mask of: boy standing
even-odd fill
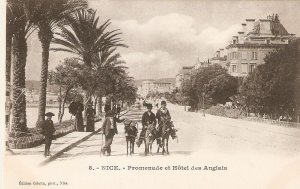
[[[47,118],[42,124],[42,133],[45,137],[45,147],[44,156],[50,156],[50,148],[55,130],[54,125],[52,120],[51,120],[54,115],[52,112],[49,112],[44,115],[48,117]]]

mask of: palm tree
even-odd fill
[[[96,17],[96,11],[90,9],[86,10],[82,9],[77,11],[72,16],[68,18],[68,25],[61,28],[61,32],[57,34],[57,38],[54,38],[53,43],[64,46],[63,47],[51,48],[55,51],[62,51],[71,53],[77,55],[84,64],[86,66],[85,70],[93,69],[93,65],[94,66],[99,63],[99,52],[103,52],[110,48],[117,47],[128,47],[120,42],[123,42],[119,37],[120,33],[118,29],[117,30],[107,31],[108,26],[112,23],[108,20],[99,26],[98,27],[99,17]],[[90,91],[85,90],[86,94],[85,96],[86,100],[85,101],[86,103],[90,101]]]
[[[9,69],[11,60],[11,67],[13,74],[9,77],[13,77],[12,80],[12,120],[10,134],[15,137],[20,135],[22,133],[27,131],[26,110],[25,82],[25,71],[27,52],[27,44],[26,40],[29,35],[32,28],[32,25],[27,21],[23,7],[24,0],[7,0],[7,26],[8,36],[7,40],[9,49],[11,45],[11,52],[7,51],[7,73]]]
[[[64,21],[64,19],[75,11],[83,8],[87,6],[86,2],[82,0],[28,0],[25,4],[25,11],[29,21],[38,27],[38,37],[41,43],[42,47],[42,63],[40,84],[39,105],[38,118],[37,122],[37,126],[39,126],[39,123],[45,119],[44,115],[46,107],[46,95],[48,74],[49,52],[50,44],[53,38],[54,32]]]
[[[107,27],[112,23],[108,20],[99,26],[98,27],[99,17],[96,17],[96,11],[91,9],[85,10],[77,10],[73,17],[68,18],[69,24],[61,28],[61,32],[57,33],[57,37],[53,39],[53,43],[64,46],[60,48],[52,48],[52,50],[57,51],[62,51],[71,53],[77,55],[83,62],[86,66],[91,67],[93,62],[97,61],[98,53],[110,48],[115,47],[128,47],[120,42],[123,41],[118,37],[121,33],[117,30],[107,31]]]

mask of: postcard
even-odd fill
[[[1,68],[2,102],[1,116],[2,124],[2,187],[6,189],[43,189],[120,188],[211,189],[300,189],[300,1],[277,1],[135,0],[6,0],[1,3],[2,13],[1,58],[4,63]]]

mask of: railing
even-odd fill
[[[274,125],[282,126],[287,127],[300,128],[300,123],[292,122],[282,121],[276,120],[266,119],[255,117],[242,117],[242,119],[252,121],[258,122],[271,124]]]

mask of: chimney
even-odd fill
[[[220,57],[224,57],[225,56],[224,53],[224,49],[220,49]]]
[[[244,32],[238,32],[239,36],[238,34],[238,43],[240,44],[244,44]]]
[[[216,55],[215,56],[219,58],[220,56],[220,51],[216,51]]]
[[[232,36],[232,44],[237,44],[238,42],[238,37],[236,36]]]
[[[246,34],[247,34],[253,30],[254,26],[255,19],[246,19],[246,23],[247,29]]]
[[[246,23],[242,23],[242,33],[243,31],[245,36],[246,35],[248,34],[246,33],[247,31],[247,27]]]

